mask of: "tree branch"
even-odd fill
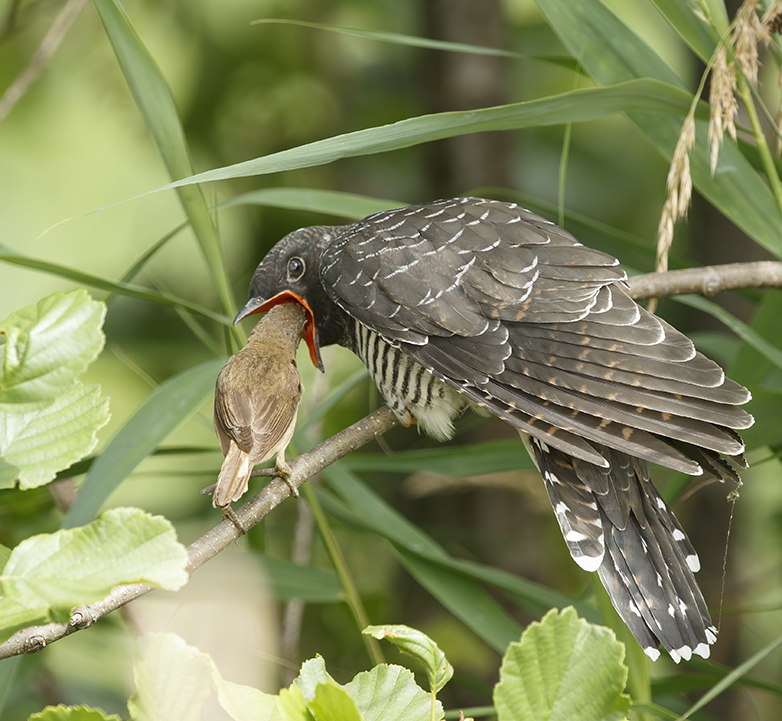
[[[629,278],[630,295],[635,300],[695,293],[710,296],[722,291],[747,288],[782,287],[782,262],[768,261],[728,264],[640,275]]]
[[[763,261],[751,263],[740,263],[640,275],[629,279],[630,294],[635,300],[692,293],[711,295],[724,290],[754,287],[782,287],[782,262]],[[0,659],[39,651],[52,642],[90,626],[102,617],[155,588],[144,584],[130,584],[117,587],[101,601],[74,609],[69,624],[54,623],[22,629],[0,645]],[[227,547],[279,505],[291,494],[290,487],[279,478],[275,478],[252,499],[188,547],[190,574]],[[383,407],[304,454],[289,461],[292,472],[290,481],[297,487],[326,467],[395,426],[398,422],[388,407]]]
[[[0,646],[0,659],[22,654],[38,652],[50,643],[90,626],[104,616],[154,589],[149,585],[139,583],[119,586],[103,599],[94,603],[76,608],[67,624],[53,623],[21,629]],[[292,493],[287,484],[279,478],[275,478],[255,496],[235,512],[232,519],[227,518],[188,547],[189,561],[188,570],[190,574],[226,548],[283,502]],[[288,462],[292,470],[290,481],[297,487],[326,467],[395,426],[399,422],[387,407],[383,407],[322,443],[310,451]]]

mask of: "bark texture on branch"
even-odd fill
[[[54,623],[22,629],[0,645],[0,659],[39,651],[52,642],[88,627],[107,614],[151,591],[154,587],[138,583],[119,586],[103,599],[92,604],[76,608],[67,624]],[[275,478],[253,498],[234,512],[234,520],[226,519],[188,547],[189,562],[188,569],[190,574],[226,548],[292,494],[287,484],[279,478]],[[398,422],[388,407],[383,407],[302,455],[289,461],[292,472],[290,481],[297,487],[326,467],[395,426]]]
[[[694,293],[710,296],[722,291],[747,288],[782,287],[782,262],[770,261],[727,264],[639,275],[629,279],[630,295],[636,300],[665,297]]]

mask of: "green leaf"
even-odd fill
[[[452,677],[455,671],[435,642],[422,632],[404,625],[381,625],[364,628],[362,633],[370,635],[379,640],[388,640],[402,651],[418,659],[424,667],[431,687],[435,692],[439,692]]]
[[[693,3],[689,0],[652,0],[658,10],[680,36],[698,56],[704,63],[708,62],[714,50],[717,38],[717,34],[710,25],[705,22],[702,16],[693,12]]]
[[[368,671],[357,674],[345,687],[353,697],[364,721],[432,721],[432,696],[419,687],[411,671],[398,665],[381,664]],[[440,702],[436,700],[434,719],[443,719],[443,709]]]
[[[105,339],[101,330],[106,305],[92,300],[83,289],[66,294],[56,293],[14,313],[0,324],[0,345],[3,355],[0,373],[0,488],[12,488],[18,478],[22,489],[38,487],[54,479],[57,473],[89,454],[97,444],[97,431],[109,420],[108,399],[101,398],[99,386],[84,387],[77,379],[101,351]]]
[[[212,661],[213,675],[213,681],[216,685],[218,693],[218,699],[221,706],[234,721],[273,721],[280,718],[276,697],[262,692],[254,688],[226,681],[222,677]]]
[[[531,55],[496,48],[444,41],[397,33],[368,29],[339,26],[286,19],[265,19],[252,22],[255,25],[277,23],[286,24],[322,30],[360,38],[399,45],[452,52],[523,59],[529,59],[550,62],[576,71],[578,65],[570,58],[553,56]]]
[[[158,388],[154,392],[141,408],[128,420],[92,465],[75,501],[64,518],[63,527],[69,528],[87,523],[117,487],[175,428],[192,415],[213,391],[216,377],[225,359],[217,359],[202,363],[169,379]]]
[[[104,338],[101,328],[105,314],[105,305],[92,300],[85,290],[80,289],[69,293],[56,293],[43,299],[33,306],[28,306],[12,314],[0,324],[0,339],[3,351],[2,375],[0,379],[0,411],[13,412],[36,410],[46,407],[57,397],[71,388],[78,378],[95,359],[103,348]]]
[[[282,721],[316,721],[308,709],[307,703],[299,687],[295,684],[287,689],[281,689],[278,697],[277,704]]]
[[[187,311],[210,319],[221,324],[228,324],[230,320],[227,315],[218,314],[206,308],[169,294],[160,293],[146,288],[123,281],[116,281],[93,275],[62,265],[27,257],[11,251],[0,253],[0,261],[48,273],[71,280],[79,284],[106,291],[112,294],[117,294],[173,308]]]
[[[535,468],[521,442],[510,440],[454,446],[441,446],[431,449],[400,452],[389,455],[358,453],[351,454],[342,461],[344,466],[354,471],[380,471],[404,473],[411,473],[425,471],[439,473],[455,477],[500,472],[521,469],[531,470]]]
[[[179,637],[174,634],[154,633],[140,638],[136,645],[136,655],[134,663],[134,674],[137,691],[127,702],[131,717],[135,721],[201,721],[201,711],[212,690],[212,671],[209,657],[196,648],[188,645]]]
[[[333,571],[306,566],[301,566],[292,562],[264,555],[261,560],[264,569],[274,589],[275,598],[279,600],[286,600],[297,598],[309,603],[326,603],[339,601],[343,599],[342,589],[336,576]]]
[[[14,549],[0,577],[6,597],[25,607],[35,609],[47,606],[57,613],[66,613],[74,606],[93,602],[105,597],[116,585],[140,582],[170,590],[180,589],[188,581],[186,548],[177,542],[173,525],[163,517],[150,515],[138,509],[120,508],[108,511],[86,527],[33,536],[23,541]]]
[[[30,626],[43,624],[50,621],[49,607],[45,605],[35,608],[28,608],[4,595],[0,597],[0,642],[7,640],[17,631]]]
[[[314,212],[359,220],[377,212],[407,206],[407,202],[373,198],[345,192],[297,188],[266,188],[245,193],[219,203],[218,207],[223,208],[244,205],[257,205]]]
[[[538,4],[552,29],[561,39],[573,57],[579,58],[586,70],[597,83],[610,87],[639,78],[655,79],[681,88],[683,84],[661,58],[620,20],[599,0],[583,0],[576,4],[570,0],[538,0]],[[723,144],[716,172],[712,178],[709,163],[708,138],[708,121],[697,118],[696,123],[696,139],[691,155],[691,167],[694,186],[716,208],[772,253],[782,259],[782,236],[779,232],[782,219],[771,190],[736,146],[730,142]],[[684,115],[679,118],[645,112],[629,105],[624,109],[628,116],[652,142],[666,159],[670,160],[680,133]]]
[[[532,101],[468,111],[419,116],[387,125],[357,131],[315,142],[229,166],[208,171],[159,187],[151,193],[192,184],[280,172],[330,163],[340,159],[396,150],[423,143],[468,133],[536,127],[588,121],[631,110],[646,111],[661,119],[665,114],[684,115],[691,104],[691,94],[668,83],[645,79],[627,82],[608,87],[581,89]]]
[[[3,464],[0,468],[0,488],[12,488],[18,478],[20,489],[25,490],[38,487],[54,480],[58,472],[67,468],[90,453],[97,444],[97,431],[109,421],[109,398],[101,398],[99,385],[84,387],[78,383],[43,410],[26,413],[9,414],[0,419],[0,431],[3,435]]]
[[[162,158],[172,178],[176,180],[192,175],[193,167],[184,133],[170,88],[154,60],[135,31],[126,13],[116,0],[95,0],[94,3],[134,98],[157,145]],[[232,316],[235,309],[219,239],[201,188],[195,187],[178,189],[179,198],[195,234],[225,311]]]
[[[771,289],[767,291],[759,305],[751,326],[753,331],[782,352],[782,342],[779,331],[780,318],[782,318],[782,290]],[[749,343],[744,343],[740,349],[735,361],[730,367],[730,376],[745,385],[757,385],[763,382],[773,370],[773,365],[769,358]]]
[[[32,714],[28,717],[28,721],[121,721],[120,716],[115,714],[107,715],[102,710],[91,708],[87,706],[66,706],[62,704],[56,706],[48,706],[41,712]]]
[[[550,611],[542,621],[533,623],[525,630],[520,642],[510,644],[500,670],[500,682],[495,686],[494,699],[499,721],[541,720],[552,721],[619,721],[627,716],[630,709],[630,698],[623,693],[628,671],[623,664],[624,649],[609,630],[591,625],[578,617],[571,607],[560,614]]]
[[[308,708],[310,712],[317,721],[362,721],[362,718],[351,695],[342,687],[334,682],[318,684],[314,696],[308,703]]]

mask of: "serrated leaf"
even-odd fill
[[[35,488],[54,480],[58,472],[67,468],[90,453],[98,443],[97,431],[109,421],[109,399],[100,397],[100,387],[96,385],[85,387],[78,383],[57,398],[53,403],[39,410],[26,413],[8,414],[0,418],[0,430],[4,443],[3,455],[4,465],[0,467],[0,488],[12,488],[18,479],[21,490]]]
[[[418,686],[411,671],[398,665],[381,664],[368,671],[359,673],[345,687],[354,699],[364,721],[431,721],[432,700],[431,695]],[[444,714],[442,706],[438,700],[435,706],[435,719],[442,719]]]
[[[627,668],[623,665],[624,649],[609,629],[594,626],[579,618],[573,608],[567,608],[560,615],[554,609],[541,620],[530,625],[523,634],[520,642],[510,644],[500,670],[500,681],[494,688],[494,699],[499,721],[619,721],[627,716],[631,705],[630,698],[623,693],[627,677]]]
[[[380,625],[367,627],[361,632],[380,640],[386,640],[397,646],[401,651],[418,659],[424,667],[431,687],[435,692],[439,692],[452,677],[455,671],[435,642],[421,631],[404,625],[397,625]]]
[[[65,294],[56,293],[14,313],[0,324],[0,345],[3,354],[0,372],[0,488],[11,488],[18,479],[22,489],[38,487],[54,479],[57,473],[89,454],[97,443],[96,432],[109,420],[108,399],[101,399],[99,386],[84,387],[77,380],[102,349],[104,338],[101,328],[105,313],[105,305],[92,300],[82,289]]]
[[[209,658],[196,648],[186,644],[184,640],[174,634],[155,633],[144,636],[137,642],[134,672],[137,691],[128,701],[128,707],[133,721],[201,721],[201,711],[212,690],[212,671]]]
[[[28,721],[121,721],[121,717],[115,714],[107,715],[104,711],[86,706],[66,706],[61,704],[57,706],[50,706],[38,713],[33,714],[28,717]]]
[[[35,536],[27,539],[14,549],[0,577],[5,594],[12,600],[28,608],[50,607],[54,613],[68,612],[72,607],[101,599],[119,584],[141,582],[169,590],[180,589],[188,580],[187,568],[188,558],[186,550],[177,540],[173,525],[163,517],[150,515],[138,509],[119,508],[108,511],[88,526]]]
[[[158,388],[120,430],[92,465],[75,501],[66,515],[63,526],[69,528],[87,523],[116,488],[177,426],[192,415],[213,391],[216,377],[225,359],[217,359],[202,363],[169,379]]]
[[[101,328],[105,314],[105,305],[92,300],[83,288],[69,293],[56,293],[12,314],[0,324],[0,340],[3,352],[2,367],[0,371],[0,412],[17,413],[39,409],[48,405],[61,394],[69,390],[91,362],[96,358],[103,346],[104,338]]]

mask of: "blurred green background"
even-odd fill
[[[535,57],[569,55],[533,0],[129,0],[123,6],[172,89],[197,171],[220,167],[324,138],[423,114],[490,106],[539,98],[593,85],[586,75]],[[0,125],[0,246],[106,278],[118,279],[146,249],[186,219],[173,191],[135,197],[170,181],[93,5],[87,3],[43,73]],[[559,188],[565,128],[559,126],[466,136],[299,170],[204,185],[210,206],[249,190],[286,187],[335,190],[406,203],[479,192],[516,200],[554,220],[563,201],[566,226],[584,243],[614,253],[632,271],[650,272],[669,163],[624,115],[572,126],[563,197]],[[216,578],[193,599],[135,605],[23,662],[2,718],[16,720],[51,703],[90,703],[121,714],[132,687],[129,644],[133,633],[160,625],[167,629],[196,607],[189,625],[209,630],[215,639],[191,641],[237,665],[225,678],[274,691],[304,659],[323,653],[331,673],[342,682],[370,663],[349,611],[341,602],[305,605],[299,641],[286,651],[282,630],[295,628],[282,603],[265,597],[260,567],[249,554],[226,553],[209,564]],[[571,562],[536,473],[520,470],[455,479],[429,473],[363,472],[364,481],[456,557],[499,567],[576,598],[589,598],[592,580]],[[724,593],[721,634],[712,659],[733,668],[782,633],[782,484],[778,457],[748,470],[733,520],[726,487],[691,484],[685,493],[673,473],[657,468],[659,487],[674,481],[675,509],[704,561],[699,579],[715,616]],[[456,680],[443,692],[446,708],[486,704],[500,656],[431,596],[403,569],[387,541],[334,521],[333,527],[373,623],[407,623],[432,635],[457,669]],[[106,322],[107,348],[82,380],[100,384],[111,403],[112,421],[99,434],[103,446],[161,382],[203,360],[226,354],[224,329],[206,320],[200,339],[174,310],[122,296],[113,297]],[[208,451],[147,459],[106,504],[131,505],[169,517],[187,544],[221,520],[199,490],[213,482],[221,460],[212,426],[210,401],[164,443]],[[274,207],[240,206],[214,212],[236,305],[244,304],[250,275],[266,251],[283,235],[304,225],[350,222],[342,217]],[[732,262],[772,257],[697,195],[686,224],[678,225],[671,265]],[[217,294],[191,232],[186,228],[149,261],[134,281],[221,311]],[[0,88],[8,87],[28,63],[63,3],[5,0],[0,3]],[[647,0],[605,1],[694,91],[704,67]],[[290,560],[296,534],[317,568],[329,566],[316,533],[310,546],[300,502],[288,501],[245,538],[239,546]],[[48,490],[0,492],[0,542],[11,547],[32,533],[56,531],[62,517]],[[707,719],[779,718],[782,659],[777,652],[751,673],[773,685],[766,690],[737,685],[708,709]],[[359,27],[512,50],[527,56],[521,59],[440,52],[286,24],[250,24],[269,17]],[[691,335],[699,347],[726,366],[751,351],[714,319],[667,299],[657,312]],[[75,287],[61,277],[0,262],[0,318],[53,292]],[[326,376],[317,376],[303,351],[298,359],[307,393],[300,416],[361,366],[349,352],[331,347],[324,352]],[[684,710],[679,694],[713,684],[704,668],[680,669],[663,660],[654,666],[656,700]],[[376,407],[379,398],[365,379],[327,417],[308,442],[332,435]],[[782,408],[767,399],[764,431],[750,445],[750,461],[768,460],[782,444]],[[515,432],[499,421],[464,416],[453,445],[515,438]],[[749,324],[760,306],[778,308],[780,292],[724,294],[716,300]],[[366,452],[391,453],[434,446],[412,429],[396,429]],[[763,97],[771,109],[779,106],[778,65],[771,60],[762,67]],[[538,616],[496,594],[501,606],[523,626]],[[772,367],[759,382],[780,391],[782,371]],[[782,346],[782,326],[767,321],[761,333]],[[240,618],[258,626],[263,641],[228,622]],[[227,595],[207,605],[218,585]],[[519,443],[519,466],[530,466]]]

